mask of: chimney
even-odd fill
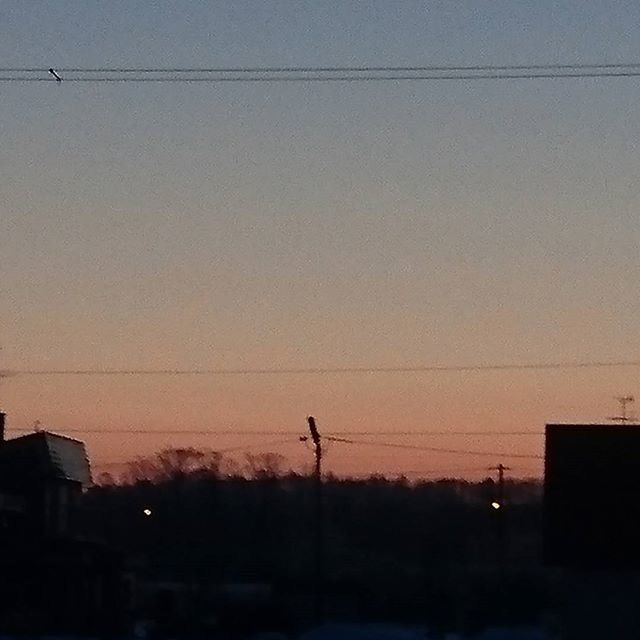
[[[5,413],[1,411],[0,412],[0,445],[1,445],[5,438]]]

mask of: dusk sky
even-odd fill
[[[295,368],[484,364],[637,359],[640,330],[639,120],[640,78],[511,81],[192,85],[0,84],[0,370],[89,369]],[[640,62],[638,2],[551,2],[283,1],[173,2],[0,0],[1,67],[178,67],[543,64]],[[488,430],[542,432],[546,420],[598,420],[617,412],[616,395],[637,392],[637,368],[556,371],[185,377],[62,377],[17,375],[0,381],[0,402],[13,428],[28,428],[37,420],[50,429],[194,429],[305,432],[305,416],[313,413],[324,431]],[[540,461],[333,445],[326,466],[339,472],[426,472],[510,463],[516,475],[540,474]],[[261,441],[243,436],[132,435],[85,436],[96,462],[124,460],[165,445],[227,447]],[[541,454],[541,436],[386,438],[379,440],[455,449]],[[297,465],[312,455],[294,442],[274,448]]]

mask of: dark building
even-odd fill
[[[63,536],[73,533],[75,518],[83,488],[87,487],[91,482],[90,470],[84,443],[67,437],[43,431],[0,442],[0,522],[4,533],[11,535],[30,536]]]
[[[119,555],[100,543],[83,536],[79,520],[82,492],[91,482],[89,462],[83,442],[44,431],[8,440],[4,439],[4,414],[0,414],[0,542],[0,632],[18,631],[29,632],[93,632],[116,631],[122,619],[122,569]]]
[[[579,569],[631,570],[640,567],[640,427],[632,425],[577,425],[553,424],[546,427],[545,479],[544,496],[544,554],[547,565]]]

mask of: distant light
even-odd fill
[[[143,511],[143,514],[148,517],[152,515],[152,513],[151,509],[147,508],[146,507]]]
[[[491,507],[495,510],[499,510],[500,509],[502,505],[498,502],[494,501],[491,503]]]

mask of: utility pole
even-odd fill
[[[491,504],[492,509],[495,511],[496,521],[496,560],[500,571],[504,571],[506,544],[506,527],[505,519],[506,515],[505,492],[505,472],[511,470],[501,463],[490,469],[498,472],[497,492],[497,496]]]
[[[628,422],[634,419],[627,412],[627,405],[634,403],[635,399],[633,395],[627,395],[625,396],[620,396],[616,398],[620,405],[620,415],[612,417],[611,419],[622,423]]]
[[[500,509],[504,507],[505,491],[505,471],[511,470],[509,468],[504,466],[503,464],[499,464],[498,466],[494,468],[498,473],[498,501],[500,505]]]
[[[7,373],[0,369],[0,382],[1,382],[3,378],[7,377],[8,374]],[[0,353],[3,349],[4,348],[0,346]]]
[[[314,416],[309,416],[307,420],[312,442],[314,446],[315,464],[315,538],[315,612],[317,624],[321,624],[324,620],[324,612],[325,552],[324,515],[322,469],[322,442]]]

